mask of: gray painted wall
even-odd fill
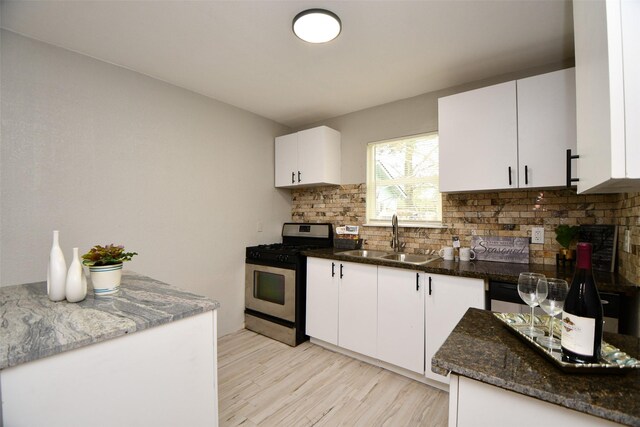
[[[244,250],[247,245],[279,241],[282,223],[290,218],[290,192],[274,189],[274,137],[288,132],[287,128],[264,118],[134,72],[8,32],[1,31],[1,135],[0,284],[4,286],[44,280],[53,229],[60,230],[61,245],[69,263],[73,246],[84,252],[95,244],[120,243],[141,254],[124,267],[221,301],[219,334],[223,335],[243,327],[244,289]],[[264,232],[256,232],[259,220],[264,226]]]

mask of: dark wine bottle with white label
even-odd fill
[[[561,342],[563,360],[575,363],[595,363],[599,361],[602,341],[603,315],[602,303],[597,288],[592,269],[592,245],[588,243],[577,243],[577,264],[567,297],[564,305]]]

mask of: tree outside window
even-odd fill
[[[387,224],[395,213],[403,224],[420,226],[431,225],[441,225],[442,217],[441,195],[439,189],[438,136],[436,132],[368,144],[367,175],[367,224]]]

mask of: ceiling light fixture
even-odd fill
[[[327,10],[321,9],[308,9],[296,15],[293,21],[293,31],[301,40],[311,43],[323,43],[328,42],[336,38],[341,33],[341,22],[337,15]]]

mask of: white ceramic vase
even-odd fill
[[[87,285],[86,278],[84,275],[83,269],[79,259],[78,248],[73,248],[73,259],[68,271],[66,279],[66,299],[70,302],[78,302],[85,299],[87,292]]]
[[[123,263],[120,264],[103,266],[89,266],[92,284],[94,289],[94,293],[96,296],[111,295],[118,292],[121,281]]]
[[[67,268],[64,256],[59,244],[59,231],[55,230],[53,233],[53,243],[50,253],[47,277],[47,292],[50,300],[55,301],[60,301],[65,300],[66,292],[65,293]]]

